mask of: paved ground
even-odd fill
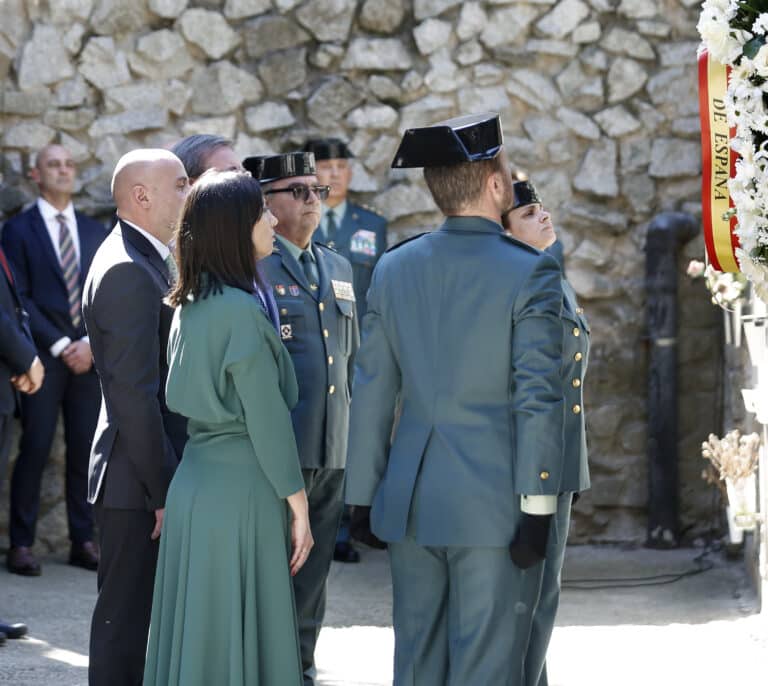
[[[566,589],[550,651],[550,686],[717,686],[764,684],[768,674],[768,616],[756,614],[757,600],[747,585],[741,563],[727,562],[715,553],[708,558],[715,566],[709,571],[664,585],[594,590]],[[0,684],[19,686],[82,686],[86,684],[88,626],[95,593],[95,574],[68,567],[56,558],[47,558],[42,578],[28,579],[0,572],[0,609],[6,618],[23,618],[31,627],[31,637],[0,648]],[[320,682],[323,686],[381,686],[391,683],[392,637],[389,578],[386,554],[366,551],[361,565],[334,565],[331,578],[327,628],[322,631],[317,653]],[[565,578],[646,577],[694,569],[695,550],[658,551],[585,546],[569,549]]]

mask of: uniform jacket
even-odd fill
[[[417,543],[438,546],[507,546],[512,539],[518,522],[520,495],[557,495],[560,491],[563,466],[562,323],[560,318],[563,299],[560,271],[555,259],[503,234],[497,223],[478,217],[449,217],[438,230],[410,241],[383,255],[376,268],[370,289],[361,349],[356,362],[345,500],[350,504],[371,505],[372,531],[385,541],[403,540],[410,514]],[[390,445],[397,399],[402,410]]]
[[[361,320],[366,311],[366,296],[375,264],[386,249],[387,220],[382,216],[360,205],[348,202],[344,216],[341,220],[334,242],[329,240],[328,244],[351,262],[352,266],[358,318]]]
[[[162,302],[170,286],[168,268],[150,242],[130,225],[119,223],[98,250],[85,283],[83,311],[102,391],[102,404],[91,452],[88,491],[89,501],[94,503],[102,490],[105,507],[155,510],[164,506],[167,489],[186,442],[186,422],[182,417],[168,410],[165,401],[165,386],[168,368],[166,349],[174,309]]]
[[[66,336],[75,341],[85,336],[85,327],[82,321],[77,329],[73,326],[69,312],[68,295],[61,266],[41,213],[36,204],[8,221],[3,228],[2,241],[7,257],[13,267],[18,291],[25,309],[29,313],[31,331],[37,347],[45,353],[57,341]],[[94,255],[108,233],[101,224],[83,214],[75,212],[80,248],[79,274],[81,290]]]
[[[0,416],[14,413],[17,406],[17,394],[10,382],[10,377],[27,372],[37,354],[27,323],[27,317],[13,283],[10,282],[4,270],[0,266]]]
[[[322,244],[312,243],[320,280],[317,290],[312,290],[299,263],[276,242],[273,254],[260,261],[262,272],[272,286],[279,311],[281,338],[292,358],[299,386],[299,400],[291,414],[302,468],[344,468],[346,460],[351,382],[355,355],[359,346],[359,334],[352,282],[352,268],[348,260]]]

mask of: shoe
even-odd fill
[[[7,567],[10,572],[25,576],[39,576],[41,573],[41,567],[34,555],[30,547],[22,546],[10,547],[7,556]]]
[[[69,562],[70,565],[77,566],[92,571],[97,570],[99,561],[99,552],[96,544],[92,541],[88,541],[81,544],[72,544],[70,551]]]
[[[360,554],[349,542],[343,541],[345,542],[337,542],[335,545],[333,559],[338,562],[345,563],[360,563]]]
[[[8,624],[1,620],[0,621],[0,634],[2,634],[4,638],[13,639],[18,639],[27,634],[28,630],[27,625],[20,623]]]
[[[382,550],[387,548],[387,543],[381,540],[372,533],[370,526],[370,507],[356,506],[352,509],[350,528],[350,532],[351,538],[372,548]]]

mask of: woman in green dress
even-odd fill
[[[303,565],[313,544],[304,487],[290,415],[298,394],[293,364],[260,300],[262,282],[255,263],[272,252],[275,219],[264,206],[260,185],[251,176],[237,172],[207,172],[195,184],[187,197],[176,238],[180,277],[169,297],[176,310],[169,340],[169,372],[166,390],[168,407],[188,418],[189,439],[167,496],[155,584],[144,686],[300,686],[302,682],[291,578]]]

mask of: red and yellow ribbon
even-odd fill
[[[735,255],[739,242],[735,234],[736,216],[724,220],[723,216],[733,205],[728,188],[728,180],[735,175],[736,154],[730,147],[730,140],[736,132],[728,127],[725,108],[725,97],[730,69],[709,57],[708,51],[702,51],[698,59],[699,94],[703,166],[702,193],[702,215],[705,241],[708,258],[714,268],[722,272],[739,272],[740,268]]]

